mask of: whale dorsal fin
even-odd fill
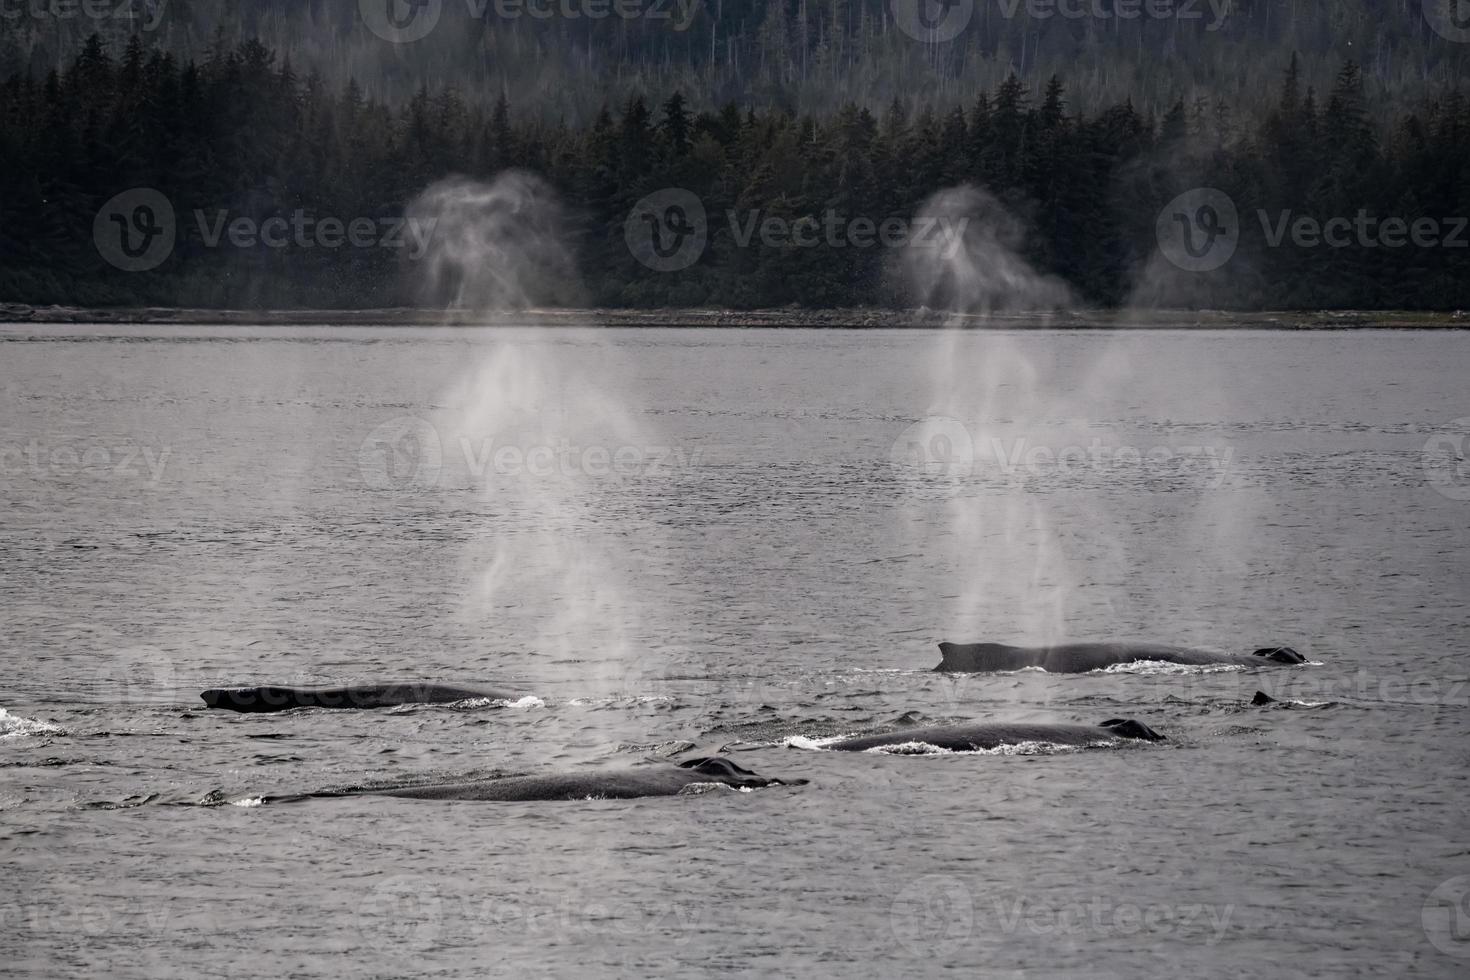
[[[1165,740],[1165,736],[1159,734],[1146,725],[1135,720],[1114,718],[1104,721],[1100,726],[1121,737],[1134,738],[1150,741],[1158,741]]]

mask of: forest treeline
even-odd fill
[[[456,88],[472,101],[504,94],[520,116],[590,126],[604,101],[617,106],[636,94],[683,92],[692,110],[717,110],[728,102],[802,115],[831,116],[849,102],[878,113],[893,100],[920,94],[940,112],[971,107],[980,91],[994,92],[1010,74],[1038,93],[1053,74],[1068,79],[1073,109],[1093,115],[1128,99],[1142,115],[1161,117],[1176,100],[1225,97],[1245,120],[1268,111],[1282,66],[1297,53],[1303,83],[1325,91],[1349,55],[1385,107],[1470,74],[1470,27],[1456,20],[1457,0],[985,0],[281,0],[85,0],[48,1],[12,0],[0,6],[0,78],[65,69],[94,32],[119,53],[131,36],[182,61],[258,39],[288,61],[313,67],[334,92],[356,79],[364,96],[398,107],[422,85]],[[383,31],[390,13],[403,30]],[[920,13],[935,31],[916,29]]]
[[[1385,122],[1357,64],[1345,62],[1325,92],[1304,83],[1299,62],[1290,57],[1275,71],[1269,108],[1255,119],[1222,100],[1177,100],[1155,118],[1126,100],[1095,112],[1075,112],[1062,77],[1034,92],[1013,76],[961,108],[895,101],[877,113],[853,103],[821,115],[732,102],[697,112],[681,90],[632,96],[578,127],[522,111],[504,96],[485,103],[450,88],[421,87],[399,106],[369,97],[353,82],[333,87],[314,71],[298,69],[256,39],[185,62],[134,37],[115,54],[94,37],[64,70],[11,75],[0,87],[0,300],[41,304],[356,308],[420,304],[423,277],[412,248],[384,247],[382,236],[426,187],[451,174],[485,181],[510,167],[540,175],[565,202],[567,240],[586,283],[578,301],[611,306],[910,306],[916,301],[887,248],[788,247],[738,235],[752,216],[786,221],[909,218],[940,188],[969,183],[993,196],[1023,231],[971,230],[1003,239],[1041,275],[1062,280],[1076,304],[1268,308],[1457,308],[1470,306],[1470,235],[1456,220],[1470,213],[1470,103],[1458,89],[1441,87],[1395,106]],[[1239,243],[1221,268],[1192,272],[1160,257],[1160,211],[1183,192],[1203,186],[1223,192],[1239,211]],[[697,195],[709,217],[708,245],[688,268],[661,272],[634,257],[625,234],[629,214],[647,194],[678,187]],[[166,199],[177,217],[177,240],[157,267],[128,272],[98,250],[109,229],[103,205],[132,188],[149,188]],[[227,222],[297,221],[301,215],[372,228],[362,243],[269,246],[231,238]],[[1304,217],[1320,222],[1370,220],[1376,231],[1366,242],[1356,231],[1336,244],[1285,233]],[[1380,225],[1433,221],[1435,236],[1385,246]]]

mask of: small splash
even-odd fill
[[[631,695],[624,697],[614,697],[594,698],[586,697],[570,699],[567,703],[574,706],[604,706],[613,705],[670,703],[676,700],[673,696],[665,695]]]
[[[60,726],[50,722],[24,718],[10,713],[5,708],[0,708],[0,740],[40,735],[63,735],[68,734],[67,730]]]
[[[978,674],[982,674],[998,676],[1011,676],[1023,674],[1051,674],[1046,668],[1041,666],[1026,666],[1011,670],[982,671],[947,674],[942,676],[955,678],[957,682],[961,678],[966,678]],[[932,671],[915,671],[915,673],[932,673]]]
[[[1262,705],[1255,705],[1255,707],[1263,707],[1267,708],[1274,707],[1291,708],[1295,707],[1306,708],[1316,708],[1333,706],[1340,702],[1326,701],[1312,701],[1288,698],[1280,698]]]
[[[263,797],[248,797],[229,801],[228,805],[238,807],[247,808],[251,808],[263,806],[265,802]]]
[[[530,708],[545,707],[545,701],[535,695],[529,695],[516,699],[472,698],[453,703],[452,707],[459,709],[475,709],[487,707],[522,708]]]
[[[995,756],[1028,756],[1069,754],[1092,748],[1112,747],[1113,743],[1102,741],[1081,746],[1034,741],[1028,741],[997,746],[990,749],[978,748],[966,750],[953,750],[917,741],[877,747],[864,751],[869,754],[914,755],[972,755]]]
[[[1174,675],[1194,675],[1243,671],[1247,669],[1245,665],[1229,664],[1187,665],[1154,660],[1143,660],[1126,663],[1115,664],[1090,672],[1096,674]]]
[[[128,796],[118,800],[106,800],[82,802],[77,804],[77,809],[90,810],[116,810],[136,808],[152,804],[161,798],[160,793],[145,794]]]
[[[938,756],[943,755],[1026,756],[1068,754],[1096,748],[1118,748],[1119,744],[1109,740],[1101,740],[1083,745],[1076,745],[1031,741],[1002,745],[988,749],[982,748],[955,750],[916,740],[906,742],[877,746],[862,751],[866,754]],[[796,736],[787,739],[784,743],[787,747],[826,752],[830,745],[853,736],[842,735],[833,737],[815,738]]]
[[[959,754],[952,750],[920,741],[911,741],[902,743],[880,746],[865,750],[865,754],[902,755],[948,755]]]
[[[680,789],[677,795],[682,796],[696,796],[725,791],[740,792],[748,792],[749,788],[741,788],[733,787],[723,783],[715,782],[702,782],[690,784]]]
[[[824,750],[833,743],[854,736],[849,732],[836,735],[817,737],[801,735],[789,736],[781,742],[785,747],[817,751]]]

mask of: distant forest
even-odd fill
[[[1093,116],[1129,99],[1140,114],[1159,118],[1177,101],[1222,100],[1246,122],[1267,112],[1276,96],[1281,68],[1296,53],[1303,83],[1325,92],[1348,57],[1358,64],[1379,111],[1470,76],[1470,44],[1455,42],[1431,22],[1434,3],[1451,12],[1458,0],[972,0],[923,0],[925,14],[964,29],[916,41],[910,30],[920,0],[86,0],[105,16],[83,17],[75,0],[68,16],[37,16],[29,11],[52,0],[12,0],[0,6],[0,79],[15,73],[40,77],[71,64],[94,32],[117,54],[133,35],[184,63],[257,39],[300,70],[315,70],[333,92],[355,79],[364,97],[397,107],[421,86],[452,87],[471,103],[505,96],[521,118],[590,127],[604,103],[617,107],[633,96],[682,91],[694,112],[732,104],[828,118],[850,103],[879,114],[894,99],[928,102],[940,114],[958,105],[968,110],[982,90],[993,93],[1011,74],[1035,93],[1055,74],[1068,80],[1071,109]],[[434,25],[425,35],[402,44],[385,41],[366,18],[392,9],[411,27]],[[599,4],[638,15],[590,17]]]
[[[210,248],[193,212],[265,219],[294,213],[391,221],[432,182],[452,174],[483,180],[512,167],[538,174],[562,196],[587,303],[614,306],[909,306],[914,302],[887,249],[739,247],[723,217],[728,211],[786,218],[911,216],[937,189],[964,183],[986,189],[1025,228],[1010,243],[1037,271],[1064,280],[1077,304],[1265,308],[1470,308],[1470,233],[1453,220],[1470,213],[1470,102],[1456,86],[1433,80],[1388,96],[1353,60],[1343,61],[1320,91],[1289,52],[1270,70],[1253,68],[1262,87],[1238,104],[1223,96],[1174,99],[1152,114],[1127,97],[1085,110],[1061,73],[1035,88],[1012,74],[962,104],[922,87],[873,110],[858,98],[815,112],[750,95],[720,102],[682,87],[644,90],[604,104],[583,123],[451,85],[415,85],[399,100],[374,97],[352,79],[338,82],[252,38],[187,60],[135,33],[116,51],[94,35],[58,70],[29,61],[0,84],[0,300],[39,304],[361,308],[421,303],[420,278],[401,248]],[[1218,188],[1240,209],[1240,244],[1230,263],[1211,272],[1186,272],[1159,260],[1156,220],[1167,201],[1196,186]],[[693,191],[711,216],[709,246],[691,267],[658,272],[635,260],[623,236],[629,212],[643,196],[670,186]],[[179,215],[177,246],[157,268],[130,273],[108,265],[93,242],[99,209],[117,193],[138,186],[160,191]],[[1271,245],[1271,226],[1302,216],[1352,219],[1362,212],[1377,219],[1434,219],[1442,240],[1432,247]]]

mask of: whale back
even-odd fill
[[[1160,741],[1165,740],[1165,736],[1161,735],[1146,725],[1138,721],[1130,719],[1110,719],[1101,723],[1101,727],[1106,729],[1117,737],[1139,739],[1147,741]]]
[[[517,696],[506,692],[425,682],[394,684],[372,684],[332,687],[300,687],[268,686],[204,690],[200,696],[207,706],[242,712],[273,712],[305,707],[348,709],[370,709],[404,704],[447,703],[478,698],[513,701]]]
[[[1284,646],[1257,649],[1253,652],[1253,656],[1262,657],[1277,663],[1292,665],[1298,665],[1306,662],[1306,658],[1292,648]]]
[[[736,787],[757,788],[772,785],[803,785],[805,780],[784,781],[779,779],[766,779],[724,757],[713,756],[690,759],[678,764],[680,769],[688,769],[719,782]]]
[[[676,795],[691,784],[715,782],[739,788],[757,788],[776,785],[804,785],[806,780],[766,779],[724,757],[704,757],[681,762],[677,768],[664,765],[609,771],[502,777],[457,783],[436,784],[365,791],[371,794],[418,799],[501,801],[616,799]]]
[[[950,642],[940,642],[939,647],[942,658],[941,663],[934,669],[939,672],[992,672],[1013,671],[1037,665],[1035,650],[996,643],[959,644]]]
[[[1165,738],[1141,723],[1129,720],[1113,719],[1100,725],[1036,723],[963,723],[951,725],[908,729],[885,733],[847,738],[825,746],[832,751],[865,751],[870,749],[916,743],[954,751],[992,750],[1002,746],[1028,742],[1083,747],[1127,737],[1157,742]]]
[[[935,669],[940,672],[1008,672],[1030,667],[1041,668],[1051,673],[1079,673],[1104,669],[1115,665],[1149,661],[1190,666],[1231,665],[1250,667],[1261,665],[1263,661],[1289,665],[1305,663],[1305,657],[1288,647],[1260,648],[1251,655],[1161,644],[1130,642],[1076,642],[1034,647],[1026,647],[995,643],[962,644],[942,642],[940,646],[942,661]]]

